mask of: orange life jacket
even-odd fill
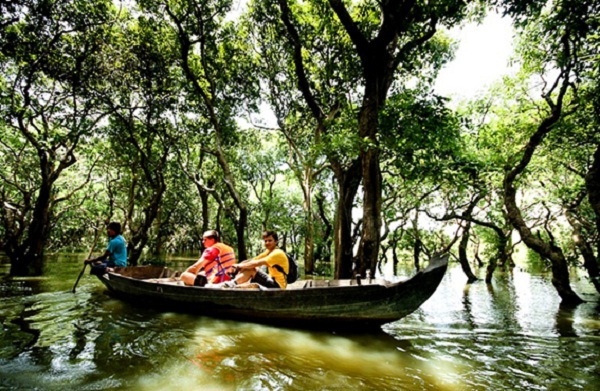
[[[230,278],[227,274],[228,269],[236,263],[236,257],[233,248],[223,243],[217,242],[212,247],[218,249],[219,255],[213,260],[208,262],[204,267],[205,272],[209,283],[220,283],[224,281],[230,280]]]

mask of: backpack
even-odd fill
[[[275,265],[274,268],[275,268],[284,274],[286,278],[286,282],[289,284],[293,283],[297,281],[299,272],[298,269],[298,265],[295,259],[291,254],[287,253],[285,253],[286,256],[288,260],[288,263],[289,273],[286,274],[282,268],[278,265]]]
[[[289,272],[286,276],[286,280],[288,284],[294,283],[298,278],[299,271],[298,270],[298,265],[295,259],[291,254],[287,253],[286,254],[288,261],[289,268]]]

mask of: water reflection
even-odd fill
[[[578,385],[585,389],[596,389],[598,385],[599,366],[591,357],[598,354],[599,344],[598,309],[594,303],[587,303],[574,309],[567,309],[559,306],[559,299],[547,278],[540,276],[535,277],[518,270],[506,275],[498,275],[491,286],[481,283],[465,286],[466,278],[453,269],[438,291],[418,312],[399,322],[386,326],[388,332],[395,335],[409,335],[414,348],[430,361],[446,360],[459,368],[456,372],[464,377],[459,381],[464,387],[474,389],[569,389]],[[431,326],[423,329],[423,323]],[[582,323],[578,331],[575,326]]]
[[[403,320],[386,325],[381,333],[357,335],[295,330],[140,308],[108,296],[99,281],[86,275],[81,281],[76,294],[70,292],[81,265],[77,258],[64,257],[51,261],[44,278],[8,280],[1,281],[0,320],[4,329],[0,338],[0,389],[113,389],[162,390],[167,389],[258,390],[366,390],[385,389],[428,390],[599,389],[600,369],[597,358],[600,347],[600,325],[597,303],[587,303],[574,309],[562,308],[548,278],[516,270],[509,274],[498,274],[491,286],[481,282],[469,285],[459,268],[452,268],[433,297],[416,312]],[[583,281],[575,288],[581,291],[588,289]]]

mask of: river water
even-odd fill
[[[43,277],[10,279],[5,261],[0,269],[0,323],[0,389],[36,390],[166,390],[177,389],[200,390],[555,390],[600,390],[600,312],[598,296],[583,275],[573,278],[573,288],[588,302],[575,308],[563,308],[547,274],[525,272],[518,268],[509,274],[498,273],[492,285],[481,282],[466,287],[466,278],[458,266],[453,264],[435,294],[418,311],[399,321],[385,325],[380,332],[358,335],[299,330],[140,308],[108,296],[102,283],[86,273],[74,294],[71,290],[81,268],[81,255],[48,256]]]

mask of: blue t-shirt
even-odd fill
[[[108,260],[108,266],[111,267],[117,266],[120,267],[125,267],[127,264],[127,253],[126,244],[124,239],[122,235],[117,235],[109,241],[108,245],[106,250],[110,253]]]

